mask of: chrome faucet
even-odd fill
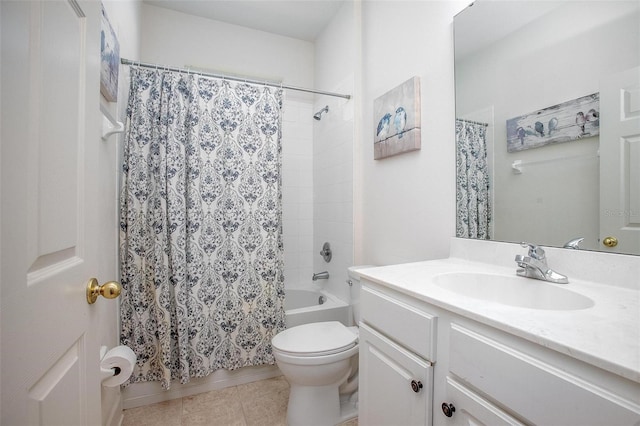
[[[564,244],[563,248],[574,249],[580,249],[579,245],[584,239],[584,237],[579,237],[571,240]]]
[[[529,249],[527,256],[521,255],[515,255],[515,261],[519,267],[517,270],[517,275],[560,284],[565,284],[569,282],[567,277],[554,271],[548,267],[545,252],[542,247],[524,242],[520,244],[521,246]]]
[[[327,279],[329,278],[329,274],[328,271],[324,271],[322,272],[313,274],[312,280],[315,281],[319,279]]]

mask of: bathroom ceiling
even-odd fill
[[[289,37],[310,41],[314,41],[317,36],[332,18],[345,0],[290,0],[286,1],[276,0],[144,0],[144,3],[189,14]]]

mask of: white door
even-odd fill
[[[97,178],[92,172],[97,166],[100,138],[99,91],[100,3],[70,0],[16,1],[1,1],[2,148],[1,153],[1,246],[2,266],[1,349],[2,425],[97,425],[101,422],[98,337],[91,331],[96,325],[96,305],[87,304],[84,286],[96,271],[99,242],[94,239],[97,226],[93,209],[97,204]]]
[[[611,252],[640,254],[640,68],[634,68],[624,72],[609,76],[601,82],[600,93],[601,110],[600,135],[600,249]]]

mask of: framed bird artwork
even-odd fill
[[[374,159],[380,159],[419,149],[421,148],[421,132],[420,78],[416,76],[410,79],[374,100]]]
[[[550,144],[577,140],[598,135],[599,131],[599,93],[595,93],[507,120],[507,152],[515,152],[535,148]]]
[[[109,21],[103,4],[102,6],[101,33],[101,58],[100,91],[107,101],[113,102],[117,102],[118,86],[118,74],[120,63],[119,43],[115,33]]]

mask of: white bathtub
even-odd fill
[[[285,289],[285,304],[286,324],[288,328],[307,323],[325,321],[339,321],[348,326],[352,323],[349,305],[331,294],[321,291],[301,289]],[[320,305],[319,300],[322,296],[324,302]]]

